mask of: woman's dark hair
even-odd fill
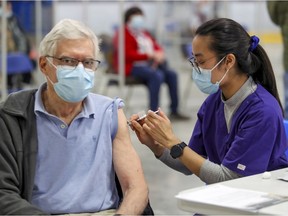
[[[134,6],[136,7],[132,7],[128,9],[125,13],[124,18],[125,24],[129,21],[130,17],[134,15],[143,15],[143,11],[138,7]]]
[[[231,53],[235,55],[237,61],[238,67],[242,72],[247,74],[252,77],[255,82],[260,84],[275,97],[279,104],[281,108],[283,113],[283,108],[280,101],[275,78],[274,72],[270,61],[263,47],[258,44],[255,48],[255,44],[253,44],[253,48],[251,52],[252,42],[253,42],[250,36],[242,26],[238,23],[230,19],[226,18],[216,18],[208,21],[200,26],[196,31],[196,35],[205,36],[210,36],[212,41],[208,47],[215,52],[219,60],[226,55]]]

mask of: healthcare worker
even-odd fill
[[[285,132],[283,121],[283,109],[280,102],[273,70],[270,61],[257,36],[250,36],[239,23],[227,18],[211,19],[199,27],[192,42],[192,57],[190,61],[192,65],[192,72],[194,81],[200,90],[209,95],[200,108],[197,115],[198,118],[191,138],[188,145],[175,135],[170,121],[164,112],[159,108],[159,114],[149,111],[146,119],[136,122],[137,114],[132,115],[130,119],[132,126],[141,142],[150,148],[157,158],[172,168],[187,175],[195,174],[207,184],[219,182],[287,167],[288,162],[284,152],[287,148]]]

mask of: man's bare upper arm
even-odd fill
[[[144,177],[140,159],[133,146],[131,142],[130,134],[129,129],[127,125],[127,120],[124,113],[122,109],[118,109],[118,130],[115,138],[113,142],[113,160],[115,171],[117,175],[122,186],[126,188],[130,187],[139,180],[141,182],[142,177],[144,181]]]

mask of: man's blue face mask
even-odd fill
[[[87,69],[86,70],[82,64],[78,64],[77,68],[71,67],[70,69],[66,67],[67,68],[63,68],[60,66],[55,66],[52,62],[48,61],[58,70],[56,71],[57,75],[58,82],[54,83],[52,82],[48,76],[47,77],[47,78],[53,85],[55,91],[59,97],[65,101],[70,102],[78,102],[83,100],[83,99],[87,97],[87,96],[94,86],[94,78],[95,72],[91,70]]]

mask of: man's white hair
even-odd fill
[[[55,25],[52,29],[43,39],[40,44],[39,51],[41,56],[51,55],[52,56],[54,55],[57,49],[57,43],[62,40],[69,39],[79,39],[86,38],[91,40],[94,46],[94,53],[95,57],[98,55],[99,51],[99,42],[97,37],[93,31],[81,22],[75,20],[69,19],[63,19]]]

